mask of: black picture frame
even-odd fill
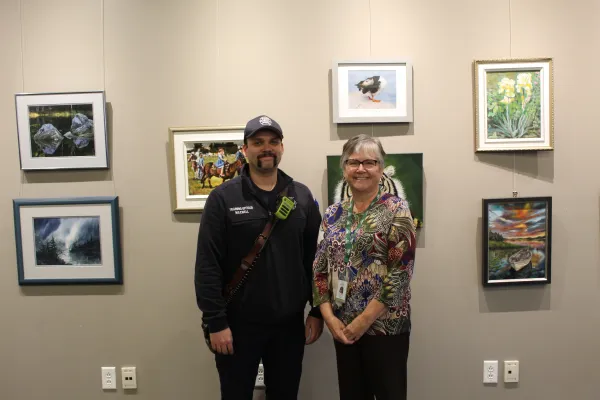
[[[535,285],[551,284],[552,211],[552,198],[547,196],[541,197],[502,198],[482,199],[482,284],[486,287]]]

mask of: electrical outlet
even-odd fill
[[[510,361],[504,361],[504,383],[515,383],[519,382],[519,361],[515,360]]]
[[[102,377],[102,389],[117,389],[116,376],[116,369],[113,365],[113,367],[101,367]]]
[[[123,389],[137,389],[136,368],[135,366],[130,366],[121,368],[122,384]]]
[[[487,360],[489,361],[484,361],[483,380],[484,383],[497,383],[498,381],[498,361],[496,360]]]
[[[259,367],[255,382],[255,387],[263,387],[265,386],[264,379],[264,367],[262,363],[262,361],[259,365]]]

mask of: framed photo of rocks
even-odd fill
[[[108,147],[105,105],[105,95],[103,91],[52,93],[20,93],[15,95],[18,136],[21,170],[93,169],[108,168]]]
[[[521,198],[483,199],[483,286],[497,286],[535,284],[549,284],[551,280],[552,208],[552,197],[529,197]]]

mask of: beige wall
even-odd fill
[[[414,326],[410,356],[410,399],[597,399],[600,315],[599,193],[597,119],[600,12],[599,1],[521,0],[424,0],[420,1],[364,0],[198,0],[1,0],[0,5],[0,165],[1,177],[0,278],[0,399],[7,400],[126,399],[122,389],[104,394],[100,387],[100,366],[135,364],[138,369],[138,397],[149,400],[218,399],[217,375],[202,342],[192,284],[196,237],[200,215],[174,216],[171,212],[167,163],[168,126],[243,124],[258,113],[268,113],[281,123],[286,133],[283,169],[310,187],[323,204],[326,197],[326,154],[339,154],[344,139],[364,131],[381,137],[387,152],[424,152],[426,227],[421,231],[413,288]],[[15,261],[12,198],[90,196],[118,195],[121,201],[125,284],[120,288],[90,287],[18,287]],[[555,61],[555,151],[541,154],[473,154],[472,60],[511,57],[551,56]],[[71,91],[105,89],[109,114],[111,169],[107,171],[20,172],[13,96],[17,92]],[[480,286],[481,198],[511,196],[513,179],[521,196],[552,195],[554,200],[553,283],[547,287],[484,291]],[[369,57],[410,57],[414,64],[414,124],[338,127],[332,124],[329,92],[331,63],[335,60]],[[335,362],[330,334],[307,349],[301,399],[329,399],[337,397]],[[518,359],[521,363],[521,382],[514,388],[481,384],[483,359]]]

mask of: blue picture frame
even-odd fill
[[[18,279],[20,285],[123,284],[121,249],[119,201],[118,196],[91,197],[24,199],[14,199],[13,203]]]

